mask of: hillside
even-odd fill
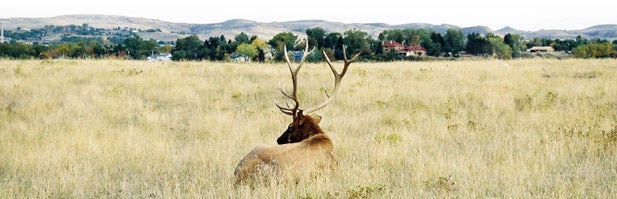
[[[617,39],[617,24],[609,25],[599,25],[579,30],[550,30],[528,31],[518,30],[511,27],[506,27],[499,30],[492,30],[485,26],[463,27],[447,24],[436,25],[423,23],[412,23],[396,25],[381,23],[344,23],[319,20],[307,20],[263,23],[244,19],[234,19],[219,23],[203,24],[176,23],[153,19],[121,16],[101,15],[65,15],[47,18],[4,18],[0,20],[6,30],[13,30],[18,28],[25,29],[41,28],[47,25],[81,25],[85,23],[92,27],[111,29],[116,28],[152,29],[161,29],[159,34],[144,34],[144,38],[153,38],[161,40],[173,40],[192,34],[197,35],[202,38],[224,35],[232,37],[242,32],[252,35],[256,35],[261,38],[268,39],[281,32],[292,32],[299,35],[304,35],[304,31],[308,28],[319,27],[329,32],[342,32],[352,29],[359,29],[374,37],[384,30],[391,29],[421,28],[434,30],[443,34],[449,29],[457,29],[466,34],[473,32],[484,34],[490,32],[501,35],[512,33],[519,34],[526,38],[540,37],[540,38],[563,39],[574,38],[579,35],[591,39],[604,39],[613,40]]]

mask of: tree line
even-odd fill
[[[523,58],[534,56],[526,51],[534,46],[551,46],[557,51],[563,51],[575,58],[617,58],[617,40],[613,41],[595,39],[591,40],[579,36],[573,39],[543,39],[539,38],[527,39],[517,34],[507,34],[503,37],[490,33],[485,34],[475,33],[464,35],[460,30],[450,29],[443,34],[432,30],[422,29],[402,29],[384,30],[375,39],[367,33],[357,29],[349,30],[342,33],[336,32],[328,32],[320,27],[305,29],[306,37],[311,48],[325,51],[327,55],[339,59],[343,57],[342,46],[346,44],[347,54],[363,52],[361,59],[377,61],[412,60],[428,58],[414,56],[406,57],[393,50],[384,50],[384,42],[393,41],[407,45],[423,47],[429,57],[457,57],[464,53],[468,55],[477,56],[495,57],[501,59]],[[51,44],[27,44],[13,40],[8,43],[0,43],[0,57],[20,59],[75,58],[107,58],[111,57],[135,59],[145,59],[150,55],[160,53],[172,53],[172,60],[195,60],[228,61],[241,57],[254,61],[262,62],[271,60],[278,61],[284,61],[283,46],[291,51],[304,49],[304,44],[299,42],[299,36],[289,32],[282,32],[267,40],[241,33],[237,35],[232,39],[227,39],[224,35],[208,38],[202,41],[198,36],[193,35],[177,39],[174,45],[162,43],[152,39],[144,40],[136,34],[130,34],[125,37],[98,37],[66,36],[59,42]],[[322,53],[313,53],[308,57],[308,61],[320,61],[324,58]],[[98,29],[90,29],[86,25],[71,27],[83,31],[102,31]],[[58,27],[45,27],[56,31]]]

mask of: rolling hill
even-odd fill
[[[529,31],[518,30],[511,27],[507,27],[497,30],[492,30],[486,26],[460,27],[454,25],[444,24],[438,25],[422,23],[413,23],[394,25],[382,23],[344,23],[319,20],[307,20],[263,23],[244,19],[233,19],[219,23],[203,24],[177,23],[154,19],[107,15],[64,15],[47,18],[0,18],[0,23],[4,24],[4,28],[8,30],[41,28],[47,25],[78,25],[87,24],[92,27],[109,29],[125,27],[144,30],[151,29],[158,29],[162,31],[155,34],[149,33],[143,33],[142,37],[168,41],[194,34],[203,39],[210,37],[224,35],[228,38],[232,38],[241,32],[251,35],[255,35],[266,40],[281,32],[291,32],[298,35],[304,35],[305,29],[316,27],[322,28],[328,32],[342,32],[353,29],[359,29],[374,37],[384,30],[391,29],[421,28],[434,30],[443,34],[449,29],[459,29],[465,34],[473,32],[484,34],[490,32],[501,35],[512,33],[519,34],[526,38],[572,39],[580,35],[585,38],[615,40],[617,39],[617,24],[605,25],[598,25],[580,30],[551,30]]]

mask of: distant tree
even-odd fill
[[[55,48],[57,52],[59,57],[71,57],[73,53],[74,52],[72,47],[71,47],[70,43],[66,43],[56,46]]]
[[[384,54],[383,48],[383,44],[382,41],[384,40],[376,39],[378,40],[371,40],[369,44],[371,48],[371,52],[375,54],[373,55],[380,56]]]
[[[422,42],[427,40],[423,40],[419,34],[412,34],[410,38],[412,39],[409,40],[411,45],[416,46],[421,45]]]
[[[142,57],[146,57],[149,55],[159,53],[159,44],[153,39],[149,39],[144,41],[143,42],[140,47],[142,48],[140,50]]]
[[[435,56],[440,56],[442,52],[442,47],[444,46],[445,42],[445,41],[441,34],[436,32],[432,32],[430,37],[430,41],[427,41],[426,44],[425,44],[428,51],[428,55]]]
[[[259,52],[258,53],[258,48],[251,44],[243,43],[239,45],[236,50],[236,53],[247,57],[252,60],[256,58]]]
[[[575,42],[574,47],[585,45],[589,43],[589,40],[585,38],[584,38],[580,35],[579,35],[575,38]]]
[[[435,43],[441,45],[439,46],[443,46],[445,43],[444,37],[439,33],[435,32],[432,32],[431,35],[431,40]]]
[[[258,52],[257,59],[257,61],[262,63],[265,62],[265,54],[264,50],[263,50],[259,48],[257,48]]]
[[[238,45],[246,43],[250,43],[250,41],[248,35],[243,32],[242,32],[239,34],[234,38]]]
[[[591,56],[591,49],[586,45],[582,45],[584,46],[579,46],[573,49],[572,51],[572,55],[577,58],[590,58]]]
[[[395,29],[391,30],[385,30],[381,33],[384,35],[385,40],[381,40],[384,41],[395,41],[400,43],[404,43],[404,41],[405,41],[409,42],[410,40],[409,36],[405,36],[407,35],[400,29]]]
[[[527,49],[531,48],[535,46],[542,46],[542,40],[538,37],[534,37],[531,41],[527,42]]]
[[[140,46],[143,41],[143,39],[137,35],[134,35],[134,36],[127,38],[123,41],[123,45],[126,50],[127,51],[129,56],[133,58],[138,58],[139,56],[139,51],[141,47]]]
[[[512,34],[508,33],[504,36],[504,43],[512,47],[513,48],[515,43],[516,43],[515,39],[513,38]]]
[[[512,52],[512,56],[513,58],[517,58],[522,56],[522,52],[525,51],[525,43],[524,39],[521,35],[517,34],[511,34],[509,33],[504,36],[503,42],[511,48]]]
[[[369,45],[368,41],[370,40],[370,36],[368,35],[369,34],[358,29],[353,29],[344,32],[344,36],[343,40],[345,45],[347,46],[346,50],[347,50],[346,54],[351,56],[351,55],[361,51],[364,51],[369,49]]]
[[[443,52],[444,52],[448,55],[457,55],[459,51],[461,51],[465,49],[464,36],[463,34],[460,30],[448,29],[444,37],[444,41]]]
[[[487,38],[482,35],[478,33],[471,33],[467,35],[467,43],[465,48],[467,52],[476,55],[486,55],[491,54],[493,49],[491,44]]]
[[[385,39],[385,35],[384,32],[383,32],[379,33],[377,40],[378,39],[380,41],[385,41],[386,37]]]
[[[574,48],[575,40],[571,39],[559,40],[561,39],[557,39],[550,45],[557,51],[570,51]]]
[[[511,59],[512,57],[512,49],[509,45],[505,44],[502,38],[498,36],[491,33],[488,33],[486,37],[491,44],[492,48],[492,52],[500,59]]]
[[[290,32],[284,32],[276,35],[270,40],[268,42],[272,47],[277,48],[283,48],[283,46],[286,46],[288,50],[290,50],[294,49],[295,45],[296,42],[298,37],[292,33]]]
[[[613,57],[617,56],[613,45],[611,42],[605,41],[592,41],[584,45],[582,45],[575,48],[572,51],[573,56],[577,57],[578,58],[604,58]]]
[[[324,47],[326,32],[325,30],[319,27],[314,27],[316,28],[310,28],[306,30],[306,33],[309,41],[309,45],[310,45],[312,49],[312,46],[316,46],[318,50]]]
[[[173,50],[174,46],[170,45],[163,45],[165,46],[161,46],[159,49],[160,52],[169,53]]]
[[[199,60],[203,59],[205,55],[203,45],[199,38],[195,35],[192,35],[181,39],[177,39],[175,48],[171,51],[173,60]]]
[[[153,53],[158,53],[158,44],[155,40],[151,39],[147,40],[143,40],[142,38],[137,35],[134,35],[128,38],[127,38],[123,41],[123,45],[130,57],[134,58],[135,59],[143,59],[149,55]]]
[[[324,46],[322,47],[332,49],[339,48],[342,44],[342,34],[337,32],[332,32],[334,33],[328,33],[325,38],[324,41]]]
[[[511,59],[512,52],[511,47],[504,43],[502,38],[492,33],[487,33],[485,36],[486,40],[490,43],[491,49],[491,51],[486,54],[498,56],[497,57],[497,58],[502,59]]]
[[[108,57],[107,50],[102,44],[92,41],[91,41],[89,45],[90,45],[93,51],[95,57],[97,58]]]
[[[228,43],[225,39],[224,35],[222,35],[218,37],[211,37],[205,41],[204,42],[203,47],[204,45],[204,52],[205,58],[214,61],[218,61],[225,60],[227,55],[230,53]]]
[[[254,38],[256,39],[252,39],[251,44],[255,46],[256,48],[264,50],[265,49],[269,47],[267,43],[265,41],[258,38]]]
[[[276,61],[280,61],[284,60],[284,56],[283,47],[286,46],[288,51],[289,50],[294,50],[294,48],[297,38],[297,36],[290,32],[284,32],[276,35],[270,40],[268,42],[276,51],[274,58]]]
[[[28,45],[24,43],[20,42],[12,42],[8,43],[0,43],[0,57],[6,57],[18,59],[29,59],[33,57],[38,57],[37,52],[33,49],[32,45]]]

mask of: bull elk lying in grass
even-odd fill
[[[290,70],[293,87],[291,93],[286,92],[281,89],[281,93],[293,102],[293,106],[283,106],[278,103],[276,105],[284,114],[292,116],[293,120],[289,125],[287,129],[277,140],[278,145],[274,146],[259,146],[255,148],[244,157],[237,166],[234,172],[238,183],[243,181],[260,179],[264,180],[273,179],[279,181],[285,179],[293,179],[298,180],[319,173],[324,170],[329,171],[336,169],[338,167],[338,163],[333,154],[333,145],[331,140],[318,125],[321,120],[321,116],[310,116],[309,114],[324,107],[331,102],[339,87],[341,81],[347,71],[350,64],[357,59],[360,53],[353,56],[349,61],[345,52],[345,47],[343,47],[344,55],[344,66],[340,74],[335,68],[324,51],[324,56],[334,75],[335,81],[334,87],[331,94],[325,93],[327,98],[321,103],[311,108],[301,110],[297,95],[298,80],[297,75],[308,55],[315,50],[308,51],[308,41],[304,54],[298,66],[294,69],[291,64],[285,47],[285,57]]]

